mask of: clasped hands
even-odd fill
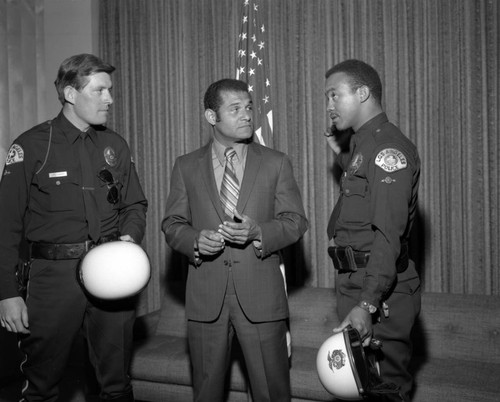
[[[260,226],[251,218],[245,215],[241,214],[235,209],[234,212],[235,217],[238,222],[225,221],[219,226],[217,230],[209,230],[205,229],[200,232],[197,239],[197,244],[198,252],[202,255],[214,255],[219,253],[224,249],[226,242],[240,245],[244,245],[252,241],[261,241],[262,234]]]

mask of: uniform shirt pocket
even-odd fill
[[[78,207],[78,201],[82,202],[80,183],[77,177],[76,171],[70,170],[62,170],[49,173],[42,173],[36,176],[33,182],[35,186],[35,190],[31,194],[33,201],[43,210],[55,212],[62,211],[71,211]]]
[[[341,218],[344,222],[359,223],[365,223],[369,221],[369,204],[368,183],[364,179],[356,177],[348,177],[343,183],[342,193],[344,198],[342,206]]]

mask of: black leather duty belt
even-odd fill
[[[80,243],[48,243],[34,242],[30,243],[30,255],[31,259],[45,259],[52,260],[75,259],[81,258],[90,250],[96,246],[105,243],[117,240],[120,238],[118,232],[107,236],[103,236],[97,241],[88,240]]]
[[[328,253],[332,260],[335,269],[342,272],[354,272],[367,266],[370,256],[370,251],[356,251],[349,246],[345,247],[332,247],[328,247]],[[401,247],[401,252],[396,262],[396,268],[398,274],[406,271],[409,262],[408,249],[408,245],[404,244]]]

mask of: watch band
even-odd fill
[[[371,314],[375,313],[377,311],[377,307],[371,304],[366,301],[361,301],[358,305],[358,306]]]

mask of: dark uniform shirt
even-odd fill
[[[340,154],[337,160],[344,172],[341,181],[341,193],[330,222],[328,230],[329,237],[334,239],[336,245],[341,247],[350,246],[357,251],[371,251],[360,300],[365,300],[378,306],[385,293],[389,291],[396,277],[396,261],[400,254],[402,244],[407,243],[412,223],[416,213],[417,193],[420,170],[420,161],[416,147],[398,128],[389,122],[385,113],[381,113],[366,123],[352,136],[348,153]]]
[[[23,235],[30,242],[59,243],[77,243],[90,239],[83,198],[81,165],[79,157],[79,145],[81,131],[71,124],[61,112],[52,122],[46,122],[36,126],[19,136],[9,150],[0,186],[0,300],[18,295],[15,279],[15,270],[19,256],[19,248]],[[144,235],[147,204],[126,141],[118,134],[103,127],[91,127],[87,132],[89,137],[86,141],[94,176],[93,193],[97,204],[100,226],[100,234],[104,236],[117,232],[130,235],[136,242],[141,242]],[[119,191],[119,200],[113,204],[107,200],[110,189],[114,184]],[[107,169],[113,177],[113,182],[106,182],[97,177],[102,169]]]

